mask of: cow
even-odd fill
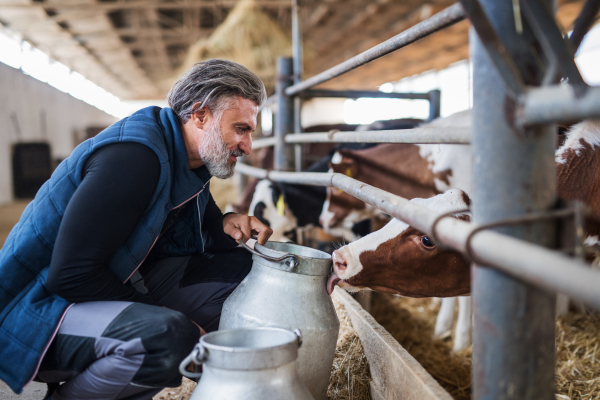
[[[470,263],[458,252],[438,248],[431,238],[398,219],[394,218],[383,228],[352,243],[348,244],[333,252],[333,272],[328,281],[328,290],[331,294],[334,285],[339,284],[351,291],[362,288],[369,288],[376,291],[411,297],[448,297],[464,295],[470,293]],[[459,189],[451,189],[428,199],[416,198],[410,201],[438,213],[445,213],[468,208],[470,200],[467,194]],[[466,220],[471,218],[467,212],[454,216]]]
[[[257,184],[249,209],[249,215],[255,216],[264,223],[270,226],[274,232],[270,239],[277,241],[295,241],[296,228],[310,226],[320,226],[319,218],[326,196],[326,188],[313,186],[279,183],[264,181]],[[342,237],[349,241],[370,233],[370,223],[357,220],[347,226],[328,231],[332,235]],[[359,126],[356,130],[397,129],[406,129],[415,127],[423,121],[414,119],[401,119],[386,121],[377,121],[371,125]],[[375,144],[355,143],[338,145],[326,156],[309,167],[305,172],[327,172],[329,163],[335,151],[346,148],[357,149],[364,149],[375,146]]]
[[[470,145],[430,144],[387,144],[368,149],[354,151],[341,149],[332,160],[329,172],[338,172],[381,189],[408,199],[419,197],[426,198],[443,192],[451,188],[460,188],[468,193],[471,189],[471,166]],[[369,218],[378,213],[376,209],[335,188],[328,188],[327,195],[320,217],[320,222],[326,232],[341,226],[347,227],[362,219]],[[471,111],[466,110],[421,126],[438,128],[451,127],[469,128],[471,124]]]
[[[417,198],[428,198],[454,187],[470,192],[471,182],[470,145],[409,144],[387,144],[364,150],[341,150],[333,157],[329,172],[338,172],[381,189],[408,199]],[[328,188],[327,195],[320,217],[320,222],[326,232],[330,233],[341,228],[348,228],[358,221],[372,217],[380,211],[344,192],[334,188]],[[455,333],[454,350],[460,350],[471,345],[471,303],[469,297],[460,297],[459,302],[459,315]],[[443,298],[433,336],[440,337],[452,328],[456,298]],[[425,127],[457,127],[468,128],[471,124],[471,114],[469,109],[421,126]]]
[[[337,284],[353,292],[364,288],[411,297],[440,297],[465,295],[470,292],[470,273],[469,262],[456,251],[439,249],[429,237],[396,218],[383,228],[335,251],[332,256],[334,264],[333,272],[326,285],[330,293]],[[585,229],[586,237],[585,244],[595,252],[596,259],[592,265],[598,265],[597,257],[600,246],[600,154],[600,120],[590,120],[574,125],[567,133],[563,144],[556,150],[557,184],[557,193],[560,198],[583,201],[592,210],[586,219]],[[463,209],[469,205],[468,196],[462,190],[452,189],[431,198],[410,200],[415,203],[440,213]],[[454,216],[469,221],[468,212]]]
[[[600,154],[600,120],[587,120],[573,126],[567,131],[564,143],[556,152],[555,158],[557,169],[557,197],[566,200],[577,200],[585,203],[589,211],[585,221],[585,229],[586,237],[584,244],[591,255],[592,266],[597,269],[599,265],[598,254],[600,250]]]

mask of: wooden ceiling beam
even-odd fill
[[[92,4],[84,2],[79,3],[58,1],[54,2],[48,2],[22,3],[7,1],[0,2],[0,8],[42,8],[47,9],[109,11],[131,9],[185,9],[210,8],[217,6],[226,7],[230,8],[235,6],[239,0],[206,0],[190,2],[186,1],[178,1],[170,2],[147,0],[130,0],[132,1],[98,2]],[[291,7],[291,1],[283,0],[256,0],[256,5],[262,7],[272,7],[276,8],[285,7]]]
[[[121,37],[125,36],[132,37],[145,37],[155,28],[115,28],[112,30],[105,30],[72,36],[77,40],[81,40],[84,41],[109,37],[114,33]],[[192,41],[196,41],[199,37],[208,36],[214,32],[214,28],[206,29],[188,29],[181,31],[175,31],[171,29],[159,28],[158,29],[163,39],[170,39],[184,37],[193,37]]]

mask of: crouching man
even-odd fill
[[[212,60],[197,64],[181,76],[168,94],[169,108],[150,107],[134,113],[77,147],[46,182],[26,209],[0,252],[0,377],[17,393],[32,380],[50,383],[46,399],[149,399],[164,387],[180,385],[178,365],[205,331],[217,330],[223,302],[250,271],[251,256],[237,247],[236,239],[256,233],[261,244],[267,240],[272,231],[255,218],[236,214],[222,215],[209,192],[210,177],[230,178],[238,156],[250,153],[258,108],[266,99],[265,87],[257,76],[237,63],[221,60]]]

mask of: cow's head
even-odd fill
[[[249,215],[254,216],[273,230],[273,234],[269,239],[273,241],[287,241],[294,240],[298,223],[296,218],[286,203],[283,191],[275,184],[267,180],[262,180],[257,184],[249,210]]]
[[[328,291],[332,291],[336,283],[352,291],[369,288],[376,291],[398,294],[411,297],[446,297],[466,294],[470,292],[470,263],[458,252],[438,248],[431,238],[398,219],[394,219],[383,228],[333,252],[334,271],[328,282]],[[467,208],[470,202],[466,193],[458,189],[451,189],[442,194],[426,199],[417,198],[410,201],[440,213]],[[468,215],[456,215],[457,218],[468,219]]]

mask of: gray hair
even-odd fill
[[[229,108],[231,96],[238,96],[253,101],[259,108],[266,101],[266,91],[263,83],[259,77],[245,67],[235,62],[219,59],[212,59],[194,65],[181,75],[172,87],[167,96],[168,104],[185,124],[193,114],[205,106],[219,119],[222,112]]]

